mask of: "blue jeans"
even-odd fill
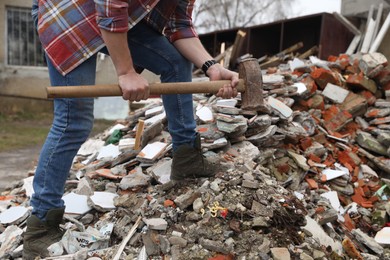
[[[34,191],[30,202],[33,207],[33,214],[44,220],[47,211],[54,208],[60,208],[64,206],[62,198],[66,181],[74,158],[81,145],[86,141],[93,126],[93,108],[94,102],[93,98],[81,98],[77,99],[54,99],[54,116],[53,123],[41,152],[33,183]],[[192,71],[192,64],[182,56],[172,44],[163,36],[142,22],[141,22],[128,32],[128,40],[134,64],[140,67],[145,68],[160,76],[161,82],[186,82],[191,81]],[[180,95],[162,95],[164,107],[167,115],[169,131],[171,135],[174,149],[183,144],[193,144],[196,136],[195,128],[196,124],[194,119],[192,95],[188,94]],[[94,85],[96,72],[96,54],[64,77],[60,74],[47,58],[51,85],[56,86]],[[101,52],[107,52],[106,48]]]

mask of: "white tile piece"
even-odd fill
[[[119,140],[118,147],[120,151],[122,151],[126,149],[133,149],[135,144],[135,138],[123,138]]]
[[[78,155],[85,156],[96,153],[98,151],[105,145],[105,142],[102,140],[93,139],[89,139],[85,142],[84,142],[77,153]]]
[[[384,228],[377,232],[374,239],[375,239],[376,242],[382,245],[390,245],[390,227],[384,227]]]
[[[88,196],[84,195],[79,195],[75,193],[72,192],[62,197],[63,201],[64,199],[65,207],[65,213],[70,214],[78,214],[82,215],[88,212],[92,209],[89,205],[88,207],[87,199],[88,201]]]
[[[121,124],[116,124],[116,125],[111,128],[110,127],[109,134],[111,134],[116,130],[118,130],[126,128],[127,127]]]
[[[221,100],[217,100],[216,105],[219,106],[230,107],[234,107],[236,106],[238,101],[235,99],[219,99]]]
[[[206,123],[213,122],[214,120],[214,118],[212,110],[208,107],[206,106],[204,106],[202,107],[196,111],[196,114],[202,122]]]
[[[289,66],[290,66],[290,70],[293,71],[297,68],[304,67],[305,65],[304,61],[301,60],[297,58],[292,59],[294,60],[288,62]]]
[[[338,195],[336,191],[330,191],[319,195],[322,197],[326,198],[330,201],[331,205],[338,213],[338,219],[343,222],[344,222],[344,217],[345,209],[342,207],[338,197]]]
[[[166,148],[168,144],[163,142],[155,142],[150,144],[149,144],[144,147],[137,156],[137,158],[143,160],[141,159],[150,160],[155,160],[162,152]]]
[[[328,181],[342,176],[348,174],[345,171],[341,170],[335,170],[327,168],[322,171],[322,175],[325,175],[326,177],[326,181]]]
[[[300,82],[296,83],[295,84],[294,82],[293,87],[296,87],[297,89],[297,93],[300,94],[301,94],[307,91],[307,88],[305,84]]]
[[[94,196],[93,194],[90,198],[91,200],[95,205],[107,210],[115,209],[116,208],[114,204],[114,198],[118,196],[118,195],[113,193],[107,192],[94,192]]]
[[[24,179],[23,180],[23,188],[25,191],[27,197],[31,198],[31,197],[34,192],[33,186],[33,182],[34,176],[29,176],[31,177],[28,177]]]
[[[267,74],[262,76],[263,80],[263,84],[274,84],[284,82],[284,76],[279,74]]]
[[[120,153],[118,146],[111,144],[104,146],[100,149],[98,156],[97,157],[97,159],[107,158],[106,157],[116,158]]]
[[[20,222],[27,218],[29,214],[29,210],[26,208],[22,206],[16,206],[8,209],[0,214],[0,223],[3,224],[11,224]]]

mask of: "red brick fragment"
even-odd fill
[[[340,83],[338,79],[336,74],[330,70],[329,70],[322,68],[316,68],[311,74],[311,76],[314,80],[320,89],[324,89],[328,83],[331,83],[336,85],[340,85]]]
[[[373,94],[374,93],[372,93],[368,91],[364,91],[360,92],[360,96],[361,94],[366,100],[369,106],[370,104],[370,106],[374,105],[377,99]]]
[[[213,257],[207,259],[209,260],[234,260],[234,256],[230,254],[229,255],[225,255],[219,254]]]
[[[353,117],[348,111],[341,111],[330,120],[323,123],[324,127],[329,131],[338,131],[342,129],[346,124],[352,121]]]
[[[304,151],[312,145],[312,139],[310,138],[304,138],[300,140],[301,147]]]
[[[311,190],[312,189],[317,189],[319,188],[318,184],[315,180],[310,178],[307,178],[305,179],[308,184]]]
[[[338,161],[345,166],[348,165],[351,167],[350,171],[351,173],[356,166],[354,160],[350,157],[349,153],[350,152],[345,150],[343,151],[339,151],[337,155],[338,157]]]
[[[306,87],[308,92],[309,92],[311,96],[312,95],[318,90],[318,88],[314,80],[310,77],[307,77],[302,80],[301,79],[301,83],[304,83]]]
[[[320,158],[314,154],[310,154],[309,157],[309,159],[317,163],[321,163],[322,162],[321,158]]]
[[[175,208],[176,207],[175,203],[171,200],[165,200],[164,203],[164,207],[167,207],[165,208],[170,207],[174,207]]]
[[[345,227],[350,231],[351,231],[356,228],[356,226],[354,222],[350,217],[348,213],[347,212],[344,216],[344,221],[345,219],[344,223]]]
[[[390,69],[386,69],[388,68],[381,70],[375,77],[374,79],[378,82],[381,87],[382,85],[382,87],[389,83],[390,83]]]
[[[287,164],[280,164],[282,165],[278,165],[277,168],[280,173],[288,174],[287,173],[289,172],[290,168],[291,167]]]
[[[319,109],[324,110],[325,106],[324,97],[321,95],[314,95],[313,97],[306,101],[306,104],[309,109]]]
[[[359,74],[350,75],[347,79],[347,83],[352,86],[367,90],[375,94],[377,90],[377,88],[376,83],[372,80],[364,76],[363,73],[359,73]]]

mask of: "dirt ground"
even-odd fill
[[[34,169],[37,163],[42,145],[50,128],[51,122],[51,116],[45,115],[26,119],[20,116],[14,117],[16,116],[0,116],[0,192],[4,191],[7,187],[11,187],[16,183],[28,177],[28,172]],[[95,120],[95,124],[91,135],[96,134],[106,129],[114,124],[112,120]]]
[[[0,192],[4,191],[8,187],[25,178],[28,177],[28,172],[34,168],[38,159],[41,145],[37,145],[33,146],[4,152],[0,152]]]

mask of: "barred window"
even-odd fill
[[[28,66],[45,66],[43,51],[36,32],[31,15],[31,8],[15,7],[6,7],[7,19],[7,65]]]

